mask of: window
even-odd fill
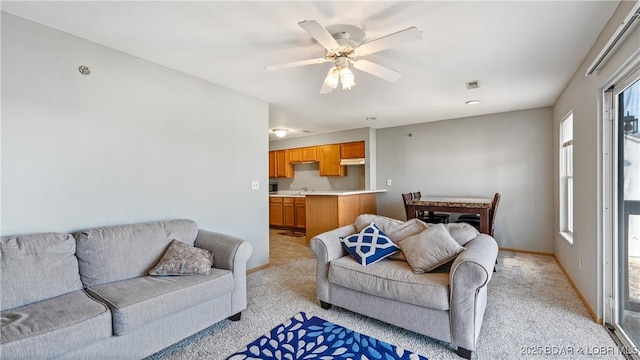
[[[573,113],[571,112],[560,122],[560,172],[560,197],[559,201],[560,207],[560,232],[567,241],[573,244]]]

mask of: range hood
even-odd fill
[[[351,159],[341,159],[340,164],[341,165],[364,165],[365,163],[365,158],[353,158]]]

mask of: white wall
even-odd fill
[[[500,247],[547,253],[553,253],[552,216],[553,194],[552,177],[552,117],[551,108],[534,109],[382,129],[377,129],[377,182],[384,185],[389,178],[393,185],[387,186],[388,192],[378,195],[378,213],[400,219],[406,218],[401,193],[420,191],[424,194],[444,196],[492,196],[496,192],[500,192],[502,196],[497,216],[495,237]]]
[[[89,227],[173,218],[188,218],[196,220],[201,228],[233,234],[249,241],[255,249],[248,266],[253,267],[268,263],[267,163],[264,156],[268,149],[268,104],[209,83],[49,28],[2,13],[2,205],[1,232],[3,236],[18,233],[53,231],[68,232]],[[93,73],[84,77],[77,70],[79,65],[88,65]],[[264,185],[259,191],[250,191],[254,178]]]
[[[601,102],[603,89],[618,73],[622,66],[630,60],[637,59],[640,54],[640,28],[634,31],[611,59],[595,74],[589,77],[585,76],[587,69],[629,12],[635,2],[623,0],[573,77],[558,99],[553,109],[554,135],[554,154],[557,154],[559,145],[558,134],[559,123],[569,111],[573,110],[574,132],[574,242],[572,246],[558,234],[559,225],[558,200],[558,182],[554,181],[554,248],[556,256],[597,316],[602,318],[602,242],[600,218],[601,209],[600,196],[602,192],[600,174],[601,133],[602,129]],[[554,180],[558,175],[558,157],[554,155]],[[582,258],[582,269],[579,267]]]

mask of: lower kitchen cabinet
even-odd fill
[[[292,197],[287,197],[283,198],[283,213],[284,221],[283,226],[288,227],[295,227],[295,211],[294,198]]]
[[[283,207],[283,199],[285,198],[279,197],[269,197],[269,224],[272,226],[283,226],[284,222]]]
[[[306,202],[304,197],[269,197],[269,226],[302,229],[306,229]]]
[[[306,227],[306,202],[305,198],[295,198],[295,227],[301,229],[305,229]]]

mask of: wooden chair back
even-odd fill
[[[413,199],[413,194],[411,193],[403,193],[402,196],[403,201],[405,209],[406,218],[409,219],[409,210],[407,202]]]
[[[495,220],[499,203],[500,203],[501,195],[500,193],[495,193],[494,196],[490,212],[490,234],[493,238],[494,234],[495,224]]]

